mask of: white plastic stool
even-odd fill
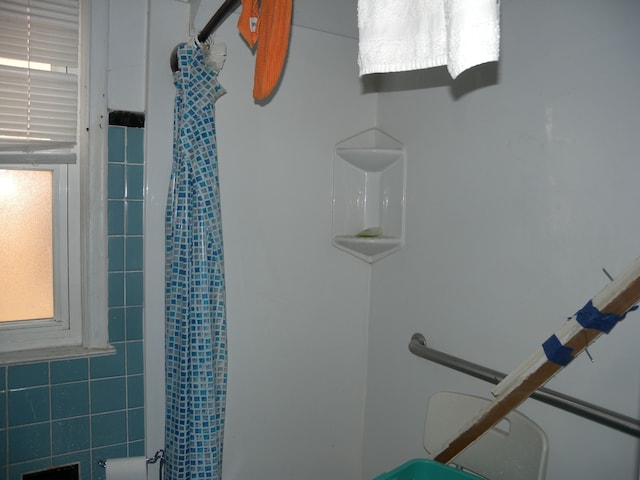
[[[548,440],[543,430],[529,418],[517,411],[512,411],[505,418],[457,456],[454,460],[454,464],[490,480],[545,480],[548,454]],[[466,424],[476,416],[480,410],[488,404],[489,400],[479,397],[454,392],[439,392],[432,396],[428,405],[425,426],[424,446],[428,453],[434,455],[440,452],[447,442],[460,432]]]

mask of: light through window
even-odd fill
[[[0,169],[0,259],[0,322],[46,319],[54,317],[53,228],[53,172],[49,170],[22,170]]]

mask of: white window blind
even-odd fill
[[[0,8],[0,163],[67,163],[75,161],[75,146],[77,142],[78,104],[79,18],[79,0],[1,0]]]

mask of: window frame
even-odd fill
[[[80,0],[80,70],[77,160],[75,164],[57,165],[43,165],[41,169],[57,169],[59,175],[55,186],[59,187],[66,182],[66,196],[69,200],[61,215],[67,215],[68,242],[63,247],[69,255],[66,261],[69,273],[67,278],[69,326],[65,333],[50,334],[44,326],[23,326],[12,330],[34,331],[37,339],[18,343],[4,341],[0,355],[0,365],[110,353],[115,351],[108,341],[107,260],[107,192],[106,188],[107,156],[107,135],[108,121],[106,95],[107,90],[108,24],[103,20],[108,17],[108,2]],[[54,243],[62,238],[56,230],[57,220],[54,213]],[[12,329],[3,328],[0,332],[3,338],[10,338]],[[2,167],[24,169],[26,165],[2,165]],[[54,290],[66,279],[56,278],[54,284]],[[59,313],[59,305],[53,308]],[[66,170],[65,178],[60,178]],[[60,333],[66,328],[58,328]]]
[[[5,350],[5,344],[9,342],[13,350],[37,346],[49,346],[69,343],[73,334],[77,329],[77,316],[70,312],[69,307],[78,301],[73,298],[74,293],[66,287],[69,283],[69,278],[76,266],[70,262],[69,251],[78,251],[77,236],[69,229],[68,220],[70,214],[69,207],[78,203],[77,193],[69,190],[69,170],[67,165],[51,164],[42,166],[19,164],[1,164],[0,169],[14,171],[34,171],[51,173],[52,201],[52,241],[53,273],[52,277],[53,291],[53,316],[27,320],[5,321],[0,323],[0,351]],[[40,339],[41,334],[47,334],[47,339]]]

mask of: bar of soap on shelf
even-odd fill
[[[363,230],[359,232],[356,236],[359,237],[378,237],[382,236],[382,227],[376,226],[378,227],[371,227]]]

